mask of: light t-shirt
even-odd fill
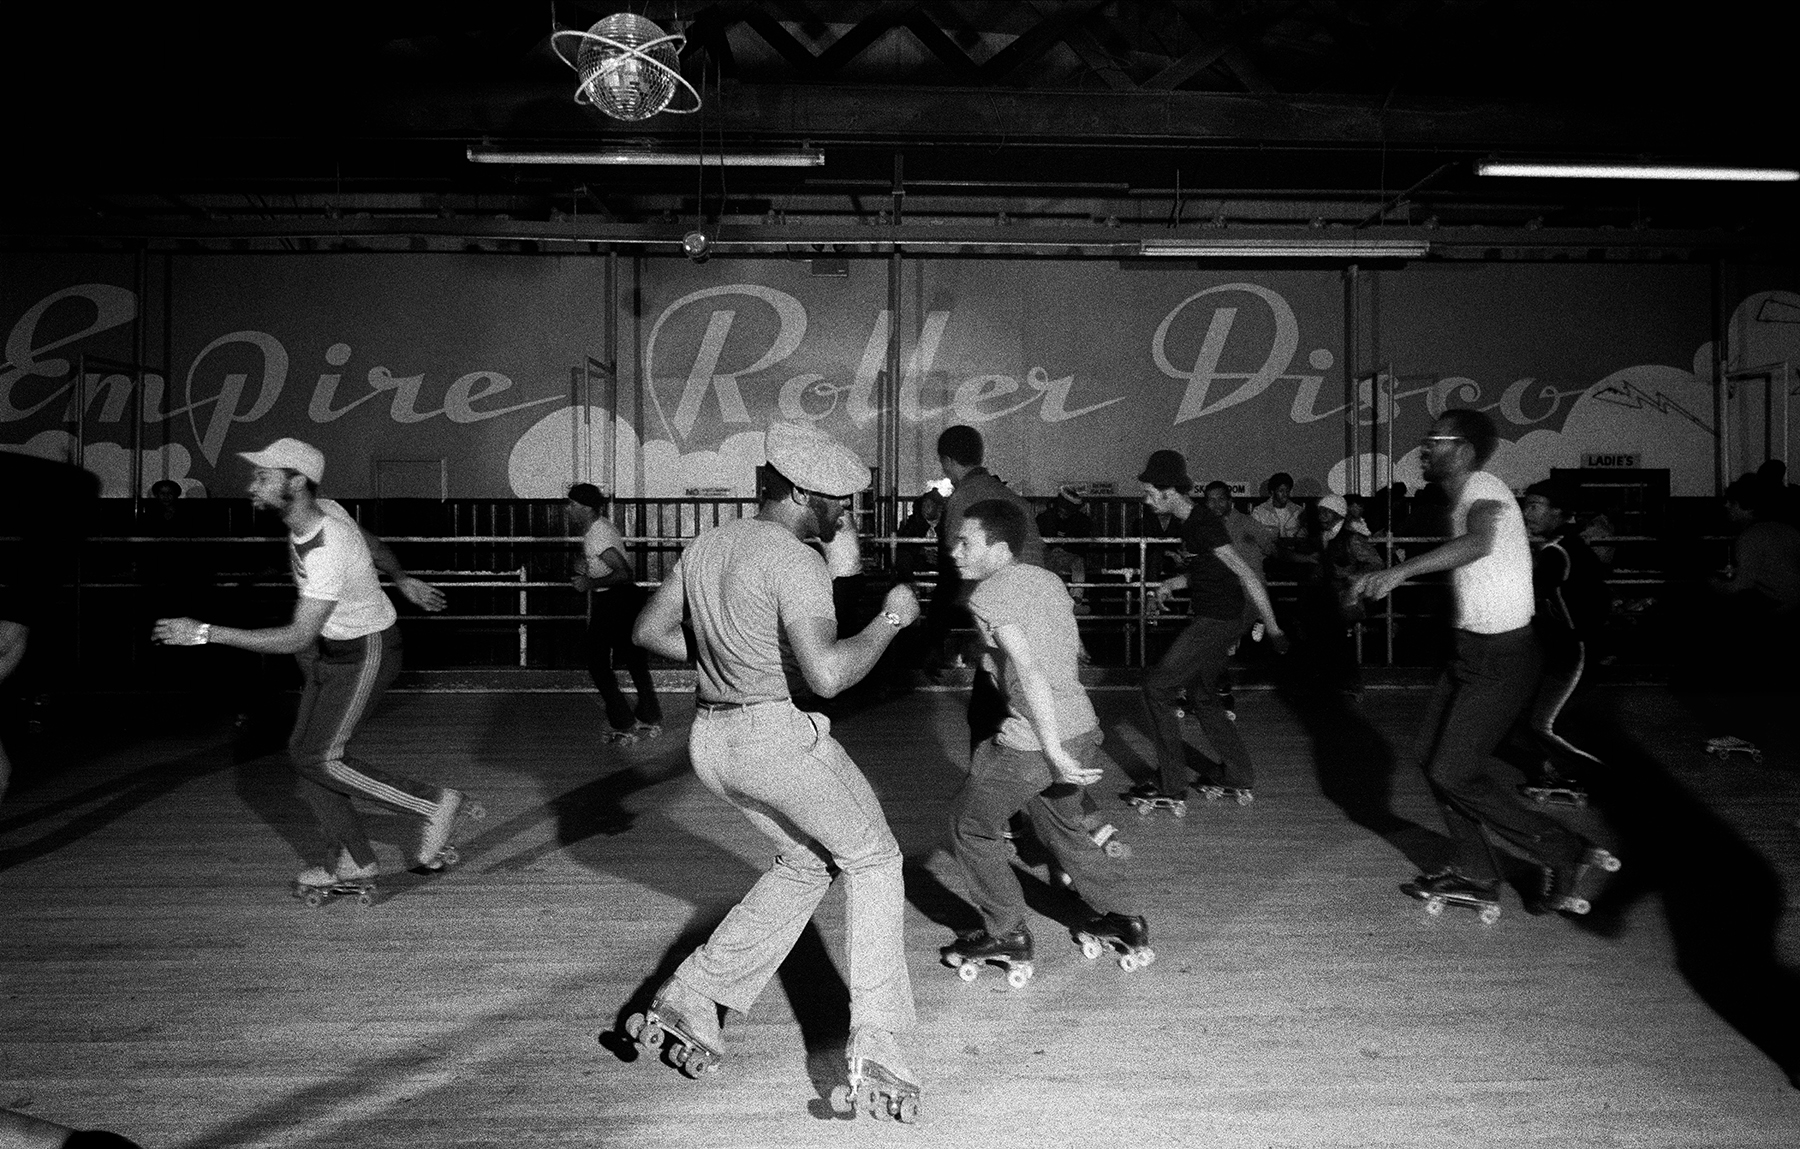
[[[1097,717],[1078,676],[1079,641],[1071,597],[1060,577],[1041,567],[1015,562],[978,583],[967,604],[980,632],[1002,668],[1002,687],[1009,709],[997,739],[1003,746],[1024,750],[1041,750],[1040,742],[1025,715],[1023,687],[1013,663],[1001,653],[995,632],[1007,624],[1021,627],[1034,660],[1050,687],[1059,737],[1064,741],[1097,727]]]
[[[790,681],[802,681],[782,628],[802,620],[826,620],[835,638],[836,628],[830,576],[822,557],[780,524],[743,518],[706,531],[688,546],[671,577],[680,579],[696,639],[697,696],[708,702],[746,703],[791,698]]]
[[[585,532],[582,545],[588,576],[596,578],[604,576],[612,567],[612,563],[602,563],[601,558],[609,550],[617,550],[622,557],[627,553],[624,539],[621,533],[610,519],[599,517]],[[612,585],[597,585],[591,588],[596,593],[602,593],[613,589]]]
[[[335,640],[355,639],[385,630],[397,621],[397,611],[380,585],[377,572],[361,530],[352,517],[334,500],[322,499],[317,502],[323,518],[315,529],[304,536],[289,536],[289,554],[296,586],[303,597],[335,603],[320,634],[325,638]]]
[[[1274,531],[1277,538],[1286,539],[1298,538],[1303,533],[1301,505],[1291,501],[1283,507],[1277,507],[1272,498],[1252,507],[1250,515],[1258,522]]]
[[[1479,634],[1500,634],[1529,625],[1534,613],[1533,564],[1528,535],[1516,497],[1503,481],[1491,473],[1479,469],[1470,474],[1451,513],[1452,535],[1460,537],[1467,533],[1469,512],[1476,502],[1488,500],[1500,505],[1492,552],[1480,559],[1450,571],[1456,610],[1455,627]]]

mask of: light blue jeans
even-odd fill
[[[917,1023],[903,943],[904,892],[901,854],[871,787],[839,743],[829,736],[830,720],[781,700],[740,709],[697,711],[690,737],[690,756],[702,784],[743,812],[778,848],[772,866],[675,974],[690,987],[732,1009],[747,1011],[779,968],[832,883],[834,867],[845,875],[848,972],[852,1029],[910,1030]]]

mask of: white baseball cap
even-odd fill
[[[1321,509],[1330,510],[1342,517],[1347,517],[1348,512],[1347,501],[1343,496],[1336,494],[1328,494],[1319,499],[1317,506]]]
[[[316,484],[322,481],[325,460],[321,451],[308,444],[293,438],[281,438],[259,452],[239,452],[240,456],[258,467],[291,470],[303,475]]]

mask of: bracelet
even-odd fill
[[[198,624],[193,645],[203,645],[208,644],[210,635],[211,624],[203,622]]]

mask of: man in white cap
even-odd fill
[[[648,1012],[628,1019],[627,1031],[651,1048],[665,1035],[677,1038],[676,1062],[691,1075],[715,1068],[723,1052],[717,1006],[747,1012],[789,952],[833,881],[833,867],[844,874],[851,1023],[848,1087],[860,1108],[882,1107],[905,1121],[916,1115],[920,1085],[899,1051],[895,1035],[917,1024],[904,954],[902,858],[873,790],[831,732],[827,717],[794,706],[794,686],[831,698],[864,677],[903,628],[918,619],[918,601],[904,584],[888,591],[882,612],[858,634],[839,640],[827,560],[806,543],[817,539],[834,558],[844,549],[847,498],[870,484],[870,471],[852,451],[812,427],[777,423],[768,431],[758,514],[705,531],[690,545],[639,617],[634,641],[652,652],[677,661],[689,657],[681,623],[691,622],[698,696],[689,752],[697,775],[708,788],[744,813],[778,847],[774,863],[700,948],[660,987]],[[804,683],[791,684],[784,667],[794,666]]]
[[[305,683],[289,748],[303,797],[318,817],[326,840],[323,863],[298,874],[296,893],[340,888],[370,889],[378,870],[376,855],[350,799],[361,795],[425,820],[415,859],[424,865],[438,862],[465,796],[461,792],[379,770],[348,753],[349,742],[401,669],[401,643],[396,610],[379,585],[378,568],[412,604],[433,612],[446,604],[440,590],[407,575],[385,543],[364,531],[336,501],[318,497],[325,459],[317,447],[286,437],[260,451],[239,453],[255,467],[248,491],[256,508],[278,512],[289,530],[289,556],[299,596],[291,622],[278,628],[238,629],[181,617],[157,620],[152,637],[172,645],[223,644],[263,654],[295,654]]]

